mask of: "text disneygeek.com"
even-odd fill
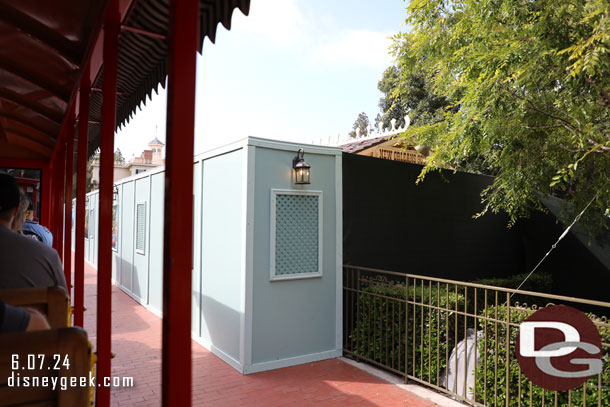
[[[23,376],[17,372],[13,372],[8,379],[8,387],[22,387],[29,388],[38,387],[49,388],[52,390],[60,389],[65,390],[69,388],[80,387],[133,387],[133,377],[105,377],[98,383],[96,377],[90,372],[88,377],[84,376],[79,377],[77,376],[70,377],[64,376],[59,377],[55,376]]]

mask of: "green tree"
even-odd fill
[[[350,137],[355,138],[357,135],[356,129],[360,129],[360,135],[365,135],[370,124],[369,119],[365,112],[361,112],[358,116],[355,122],[354,122],[352,131],[349,132]]]
[[[436,123],[444,119],[445,110],[450,106],[450,101],[445,97],[437,95],[432,88],[430,81],[426,77],[424,73],[414,70],[402,70],[395,66],[391,66],[385,70],[378,84],[378,88],[384,95],[378,103],[382,113],[376,117],[375,126],[381,121],[388,128],[392,119],[396,119],[396,126],[404,126],[404,117],[408,113],[411,120],[411,126],[418,126]]]
[[[118,148],[117,148],[114,154],[114,160],[115,164],[117,164],[124,165],[126,161],[122,154],[120,149]]]
[[[576,2],[565,0],[472,1],[412,0],[407,10],[406,24],[413,29],[394,37],[393,51],[401,74],[422,72],[436,94],[453,102],[445,111],[443,120],[415,128],[413,132],[418,142],[432,147],[432,153],[420,178],[432,169],[452,167],[460,170],[464,161],[483,160],[480,164],[494,170],[495,181],[483,194],[486,211],[506,211],[513,221],[528,214],[534,208],[541,208],[539,196],[553,194],[565,198],[568,203],[566,215],[571,216],[593,198],[593,204],[584,219],[588,226],[595,227],[601,224],[600,213],[610,208],[610,3],[606,0],[591,0]]]

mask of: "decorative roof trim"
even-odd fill
[[[335,146],[342,146],[353,143],[367,141],[379,138],[385,138],[406,132],[410,124],[410,119],[408,115],[404,116],[405,122],[405,126],[396,127],[396,119],[392,119],[390,127],[386,128],[383,127],[383,123],[379,123],[377,132],[371,125],[368,126],[365,134],[361,135],[359,128],[356,128],[356,137],[351,137],[348,133],[344,135],[339,134],[336,139],[329,137],[328,141],[320,139],[320,145]]]

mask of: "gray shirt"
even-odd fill
[[[0,224],[0,289],[59,286],[67,290],[66,283],[61,262],[57,253],[54,249],[37,241],[21,235]]]

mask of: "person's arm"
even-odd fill
[[[32,331],[50,329],[50,326],[45,316],[38,311],[33,309],[26,309],[30,314],[30,318],[29,323],[27,326],[26,331]]]
[[[0,301],[0,333],[18,332],[27,330],[30,320],[30,313],[23,308],[11,306]]]
[[[17,307],[5,304],[0,300],[0,333],[4,333],[41,330],[50,329],[49,324],[45,316],[38,311],[33,309]]]

